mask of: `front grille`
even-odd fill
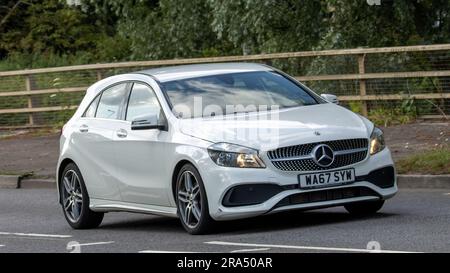
[[[279,148],[268,152],[267,155],[275,167],[284,171],[316,171],[334,169],[354,164],[363,160],[367,157],[368,149],[368,139],[361,138],[359,139],[352,139],[329,141],[304,144]],[[323,167],[315,163],[311,154],[313,149],[320,144],[327,144],[336,154],[333,163],[329,166]],[[303,157],[299,159],[298,157]]]

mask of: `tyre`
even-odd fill
[[[376,201],[368,201],[351,203],[344,206],[347,211],[352,214],[360,216],[369,215],[375,214],[375,213],[381,209],[384,204],[384,200],[378,200]]]
[[[73,163],[69,163],[65,168],[62,174],[59,187],[60,191],[62,209],[65,217],[70,226],[75,229],[82,229],[95,228],[99,226],[103,219],[104,213],[95,212],[89,209],[89,198],[87,190],[81,173],[77,166]]]
[[[176,187],[176,199],[178,215],[183,226],[188,233],[195,235],[208,233],[213,228],[214,220],[210,217],[207,198],[203,182],[199,173],[195,167],[191,164],[187,164],[182,167],[177,176]]]

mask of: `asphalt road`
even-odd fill
[[[199,236],[188,235],[182,228],[177,219],[154,216],[123,213],[106,213],[103,224],[96,230],[73,230],[68,226],[56,201],[55,189],[1,189],[0,194],[0,252],[69,252],[74,251],[91,252],[282,252],[367,252],[367,245],[374,247],[380,246],[382,251],[429,252],[450,252],[450,190],[403,190],[386,204],[380,213],[375,216],[366,218],[353,218],[342,208],[336,208],[305,212],[293,212],[261,217],[242,221],[225,222],[220,225],[214,234]]]

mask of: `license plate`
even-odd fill
[[[302,174],[298,176],[300,187],[301,188],[327,187],[336,185],[350,183],[355,181],[355,173],[354,169],[343,169],[345,170],[340,170],[328,172],[315,173],[307,174]]]

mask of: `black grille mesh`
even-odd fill
[[[378,197],[378,194],[369,188],[363,187],[350,187],[346,188],[328,189],[323,190],[308,192],[299,193],[288,196],[282,199],[274,208],[280,207],[298,204],[304,204],[316,202],[321,202],[338,200],[350,198],[371,196]]]

